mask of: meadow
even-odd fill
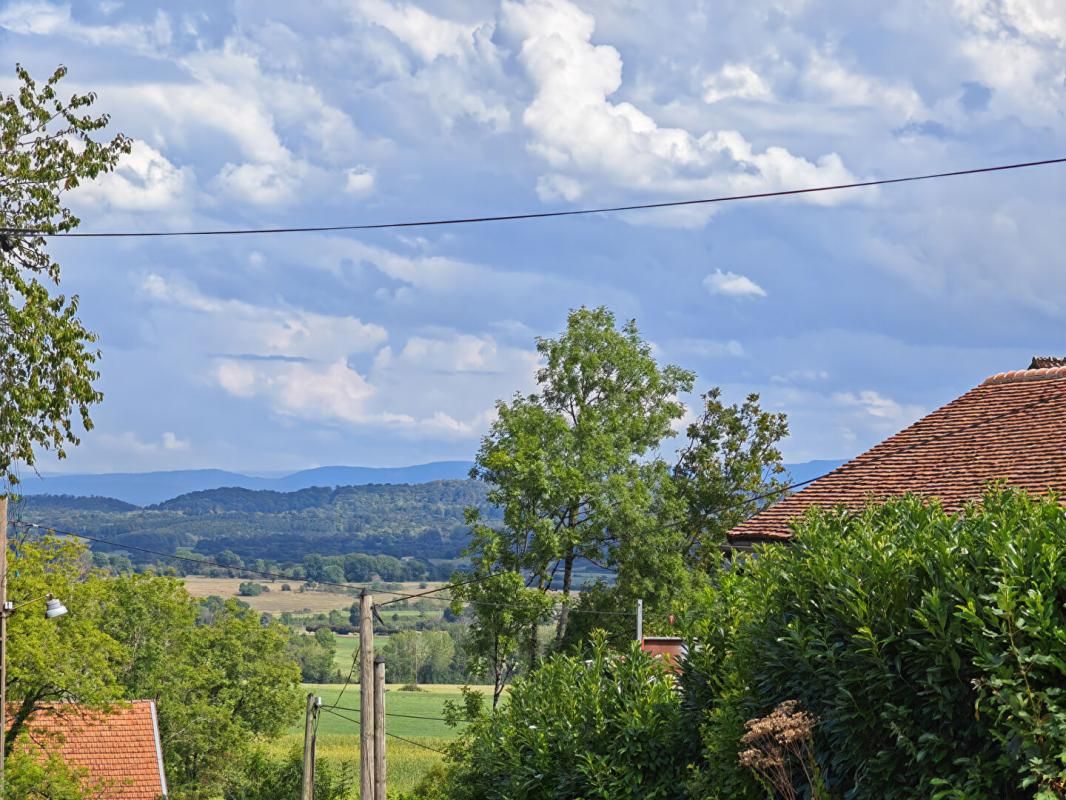
[[[460,729],[448,727],[442,720],[444,703],[448,700],[461,701],[460,687],[456,685],[427,685],[417,692],[402,691],[399,685],[390,684],[386,688],[386,729],[390,735],[387,739],[388,786],[391,793],[413,789],[432,768],[443,760],[440,751],[459,735]],[[359,760],[359,686],[321,685],[306,684],[304,688],[322,698],[324,707],[336,706],[335,711],[320,713],[316,751],[317,757],[338,764],[351,764],[357,771]],[[301,719],[274,742],[271,747],[282,754],[303,746],[303,724]],[[472,687],[485,691],[492,687]]]
[[[323,590],[297,591],[303,584],[301,580],[282,581],[260,580],[237,578],[221,578],[197,576],[186,576],[183,580],[186,589],[192,597],[201,598],[212,596],[240,599],[255,610],[275,614],[286,612],[297,614],[309,614],[326,613],[336,610],[348,610],[357,598],[357,588],[353,586],[352,592]],[[248,579],[267,587],[268,591],[253,597],[239,596],[239,585]],[[391,584],[398,592],[415,593],[441,584],[435,583],[406,582],[401,584]],[[405,609],[396,609],[401,616],[418,613]],[[292,591],[282,591],[281,586],[287,583]],[[384,593],[381,599],[392,599],[392,595]],[[432,603],[443,607],[444,603]]]

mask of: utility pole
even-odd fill
[[[305,722],[301,800],[313,800],[314,794],[316,728],[316,722],[321,704],[321,699],[309,692],[307,699]]]
[[[643,599],[637,599],[636,622],[636,639],[638,643],[643,643]]]
[[[386,793],[386,744],[385,721],[385,660],[379,656],[374,659],[374,712],[375,800],[387,800]]]
[[[7,547],[8,512],[8,497],[5,492],[0,498],[0,800],[6,797],[5,769],[6,739],[7,728],[6,721],[6,683],[7,615],[7,580],[8,570]]]
[[[373,633],[373,596],[367,593],[364,587],[360,596],[360,742],[361,800],[375,800],[374,708],[374,656]]]

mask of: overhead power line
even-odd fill
[[[392,733],[387,731],[383,732],[388,736],[420,748],[443,755],[448,755],[445,751],[437,749],[410,739]],[[320,710],[330,713],[339,718],[354,724],[357,728],[362,726],[360,721],[356,720],[329,707],[324,707]]]
[[[393,222],[332,225],[234,229],[75,232],[50,233],[40,229],[12,228],[0,228],[0,236],[43,236],[51,238],[137,238],[226,236],[361,231],[474,224],[543,219],[718,204],[731,202],[831,192],[1040,167],[1066,163],[1066,157],[898,177],[810,187],[683,200],[541,212],[534,212]]]

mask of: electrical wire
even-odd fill
[[[410,719],[445,722],[450,721],[442,717],[436,717],[395,713],[386,711],[385,714],[387,716]],[[361,709],[357,708],[346,707],[335,705],[330,705],[330,708],[340,711],[345,711],[355,713],[360,713]],[[460,720],[460,722],[467,722],[467,720]]]
[[[359,658],[361,651],[362,643],[361,638],[353,654],[352,665],[339,694],[334,702],[333,707],[340,702],[353,679],[357,664],[359,663]]]
[[[0,236],[44,236],[50,238],[109,238],[219,236],[329,232],[376,230],[457,225],[540,219],[683,207],[847,190],[1030,168],[1066,163],[1066,157],[899,177],[820,186],[696,199],[555,211],[379,223],[320,226],[202,230],[81,232],[50,233],[41,229],[8,228],[0,229]]]
[[[385,735],[418,747],[446,756],[447,752],[392,733],[385,730]],[[323,707],[324,710],[332,714],[361,728],[361,722],[338,712],[334,710]]]

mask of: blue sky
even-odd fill
[[[668,200],[860,180],[1066,155],[1066,7],[1058,0],[900,0],[878,4],[835,0],[587,0],[355,0],[150,3],[19,1],[0,4],[0,88],[11,89],[16,60],[42,78],[61,62],[70,68],[67,87],[98,92],[98,107],[137,143],[119,171],[71,197],[86,230],[337,224]],[[1065,167],[1045,169],[726,207],[397,232],[206,239],[70,241],[55,243],[67,290],[81,294],[83,319],[101,335],[104,402],[96,411],[97,427],[60,467],[66,472],[221,467],[276,471],[326,464],[393,465],[472,456],[497,398],[533,388],[533,337],[557,333],[570,306],[603,304],[638,322],[662,359],[696,369],[700,389],[719,384],[731,400],[757,390],[767,407],[789,413],[792,433],[783,450],[790,461],[851,456],[998,371],[1025,367],[1031,354],[1066,354]]]

